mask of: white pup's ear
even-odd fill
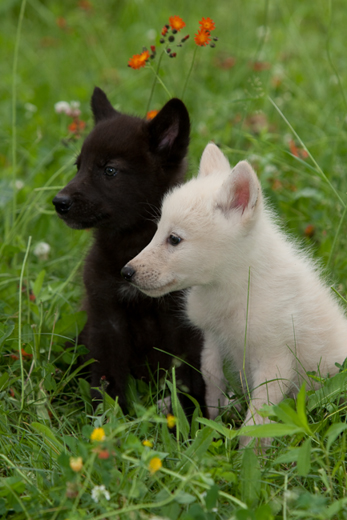
[[[199,170],[198,177],[203,177],[211,173],[216,172],[230,172],[230,165],[227,159],[218,147],[213,143],[209,143],[205,148],[201,157],[200,166]]]
[[[248,162],[242,161],[237,164],[223,184],[218,197],[218,207],[223,210],[223,212],[228,213],[233,210],[237,210],[241,212],[241,216],[247,211],[248,216],[252,214],[257,203],[261,196],[261,189],[259,181],[256,174]]]

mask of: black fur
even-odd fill
[[[107,391],[113,398],[117,395],[123,411],[127,410],[126,395],[127,379],[130,373],[137,378],[148,378],[148,365],[153,374],[159,367],[167,369],[172,365],[172,356],[156,351],[154,346],[185,360],[177,370],[177,379],[203,407],[205,388],[200,372],[200,360],[202,341],[201,335],[186,324],[182,315],[182,293],[175,293],[159,299],[148,298],[129,285],[120,275],[121,268],[150,242],[157,228],[152,217],[158,216],[162,197],[169,188],[183,181],[186,168],[186,157],[189,141],[190,125],[188,113],[183,103],[177,99],[171,99],[151,122],[115,111],[103,91],[95,87],[91,102],[96,126],[85,140],[77,162],[77,174],[53,200],[58,214],[69,226],[76,229],[95,228],[94,242],[85,261],[84,276],[86,295],[83,305],[88,317],[86,325],[79,337],[79,343],[88,347],[91,357],[97,360],[91,367],[91,387],[99,387],[101,378],[108,381]],[[193,405],[189,399],[182,398],[182,403],[186,410]],[[99,393],[93,391],[94,398]]]

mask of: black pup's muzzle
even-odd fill
[[[58,195],[54,197],[53,201],[52,201],[54,205],[57,212],[58,213],[62,215],[68,213],[73,203],[70,197],[68,196],[62,195]]]

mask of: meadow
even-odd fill
[[[81,273],[83,258],[92,240],[92,231],[71,230],[56,216],[52,203],[53,196],[75,175],[74,162],[84,138],[94,125],[89,105],[94,86],[103,88],[116,109],[145,117],[147,110],[158,110],[171,96],[183,97],[191,116],[192,126],[188,177],[196,174],[203,147],[213,139],[233,163],[245,158],[252,163],[284,229],[308,247],[321,266],[341,305],[346,305],[347,246],[346,225],[347,197],[347,75],[345,66],[347,11],[343,0],[232,1],[168,2],[137,0],[72,0],[1,0],[0,11],[1,80],[0,85],[0,475],[0,517],[5,519],[136,519],[205,520],[343,519],[347,517],[346,429],[346,405],[347,365],[333,378],[325,379],[317,372],[306,377],[321,384],[316,393],[303,385],[296,400],[286,399],[279,406],[266,408],[274,422],[249,430],[249,436],[275,438],[268,452],[238,449],[238,434],[245,409],[210,422],[196,409],[191,425],[186,421],[177,398],[174,373],[168,374],[165,385],[131,380],[128,388],[133,407],[127,417],[107,394],[95,413],[91,406],[89,386],[75,360],[85,347],[64,348],[65,340],[75,338],[86,319],[79,307],[83,292]],[[173,43],[175,56],[162,55],[155,89],[153,84],[161,50],[167,44],[160,44],[162,28],[174,14],[180,16],[186,24]],[[213,46],[197,46],[194,37],[202,17],[214,19]],[[158,55],[144,67],[137,70],[127,66],[130,57],[155,44]],[[157,413],[156,400],[166,392],[172,394],[174,418]],[[80,113],[76,118],[54,110],[58,101],[78,102]],[[180,35],[191,35],[180,47],[176,47]]]

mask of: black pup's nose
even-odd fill
[[[53,201],[52,201],[54,205],[56,210],[59,214],[63,214],[67,213],[70,209],[72,205],[72,201],[70,197],[62,195],[58,195],[54,197]]]
[[[121,275],[125,280],[130,281],[135,273],[135,269],[134,269],[130,266],[124,266],[121,270]]]

